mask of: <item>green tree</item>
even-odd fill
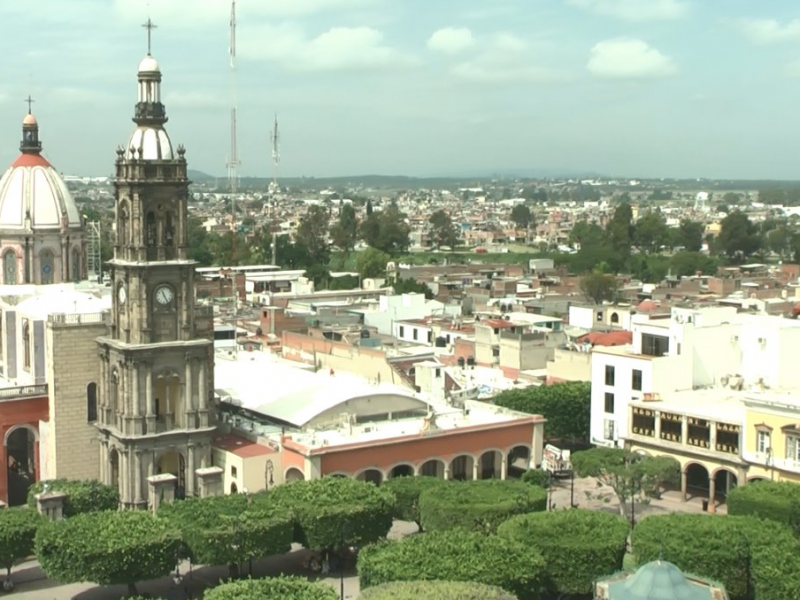
[[[238,565],[246,561],[289,552],[293,537],[293,523],[289,517],[270,510],[262,504],[255,506],[249,496],[237,494],[204,498],[190,498],[183,501],[166,504],[159,509],[158,518],[170,522],[181,534],[188,550],[187,555],[193,562],[208,565],[228,565],[234,574]]]
[[[546,386],[532,387],[503,391],[492,399],[495,405],[522,412],[543,415],[547,420],[545,427],[545,434],[548,439],[564,439],[588,441],[590,436],[591,386],[590,382],[564,382]]]
[[[604,301],[610,301],[614,299],[618,290],[619,286],[617,279],[615,275],[598,272],[594,272],[581,277],[579,287],[584,296],[592,301],[596,304],[600,304]]]
[[[529,207],[524,204],[517,204],[512,208],[510,216],[512,221],[513,221],[519,229],[528,229],[533,223],[533,218]]]
[[[380,230],[379,243],[374,246],[392,256],[396,256],[405,252],[408,250],[409,242],[410,228],[405,221],[406,217],[399,209],[394,203],[380,213]]]
[[[431,289],[427,285],[412,278],[402,278],[398,277],[392,284],[395,293],[398,294],[417,293],[424,294],[427,299],[432,299],[434,295]]]
[[[421,493],[419,499],[420,521],[423,529],[428,532],[461,528],[489,533],[493,533],[502,522],[515,515],[531,512],[544,511],[547,507],[547,490],[516,480],[481,479],[465,481],[452,481],[440,486],[433,486]]]
[[[716,273],[718,265],[718,261],[714,258],[699,252],[682,251],[674,254],[670,259],[670,266],[674,275],[679,276],[691,276],[700,273],[708,275],[712,275]]]
[[[675,242],[676,246],[682,246],[685,251],[694,252],[699,252],[702,247],[705,228],[703,224],[699,222],[686,219],[682,219],[678,228]]]
[[[45,491],[45,485],[48,492],[59,492],[65,494],[63,510],[63,517],[70,518],[85,513],[117,510],[119,506],[119,493],[117,487],[100,483],[94,480],[79,480],[56,479],[36,482],[29,488],[27,502],[29,508],[36,510],[36,495]]]
[[[491,586],[470,582],[426,581],[402,581],[383,584],[368,588],[358,595],[360,600],[508,600],[518,600],[515,596],[496,586]]]
[[[136,582],[165,576],[174,569],[182,547],[181,535],[165,520],[157,518],[147,511],[108,511],[82,514],[75,517],[59,521],[48,521],[38,529],[35,542],[35,553],[40,564],[47,576],[63,583],[91,582],[103,585],[128,585],[129,595],[136,595]]]
[[[343,205],[340,211],[338,222],[331,227],[331,237],[333,244],[347,254],[352,250],[357,239],[359,225],[354,206],[348,203]]]
[[[7,569],[7,580],[11,581],[11,570],[16,563],[33,555],[34,551],[34,541],[38,527],[44,523],[42,516],[35,510],[27,508],[11,508],[0,511],[0,564]]]
[[[787,226],[786,222],[782,222],[766,234],[768,248],[782,259],[790,258],[793,254],[792,245],[792,232]]]
[[[635,223],[633,239],[637,247],[642,251],[646,253],[655,253],[659,252],[662,246],[668,245],[670,239],[669,230],[663,217],[660,212],[654,211],[649,211]]]
[[[598,447],[592,449],[573,453],[571,457],[572,465],[576,475],[580,477],[593,477],[603,484],[611,487],[619,502],[620,515],[624,515],[628,500],[643,495],[657,495],[663,485],[676,482],[681,467],[674,459],[648,457],[626,449],[616,448]]]
[[[330,250],[326,240],[329,232],[329,211],[324,206],[312,205],[301,219],[297,230],[296,241],[306,249],[312,264],[327,265],[330,258]]]
[[[431,581],[442,580],[472,582],[500,587],[515,594],[520,600],[539,600],[539,590],[544,568],[544,560],[538,551],[525,545],[497,536],[456,529],[449,531],[433,532],[369,546],[359,553],[357,569],[362,592],[376,585],[401,581]]]
[[[437,248],[444,246],[449,246],[452,250],[458,244],[458,232],[449,214],[443,210],[438,210],[430,216],[429,221],[434,242]]]
[[[630,251],[633,240],[634,227],[633,224],[633,214],[631,206],[627,202],[623,202],[616,207],[612,218],[607,227],[607,231],[611,245],[618,255],[625,258],[630,255]]]
[[[214,256],[208,245],[208,235],[203,225],[202,219],[191,214],[188,218],[188,252],[189,258],[198,262],[203,266],[209,266],[214,263]]]
[[[437,488],[448,484],[444,480],[430,476],[406,476],[391,478],[381,486],[394,493],[396,499],[393,516],[397,519],[416,523],[422,532],[420,516],[419,501],[420,495],[427,490]]]
[[[501,524],[498,529],[498,535],[538,549],[545,559],[546,565],[545,587],[554,593],[588,595],[593,592],[594,582],[599,578],[622,570],[630,527],[626,520],[618,516],[598,511],[578,510],[533,513],[516,516]]]
[[[368,278],[385,277],[387,264],[392,258],[386,253],[371,247],[368,248],[356,254],[356,268],[361,278]]]
[[[308,481],[299,481],[278,486],[267,493],[253,495],[256,506],[263,503],[268,509],[291,515],[295,524],[294,541],[309,549],[319,550],[337,548],[342,544],[360,546],[385,538],[392,525],[392,516],[395,500],[390,491],[379,488],[370,483],[346,478],[325,477]]]
[[[230,581],[221,584],[206,591],[204,595],[205,600],[338,600],[339,596],[331,586],[323,581],[309,581],[304,577],[294,577],[280,576],[257,579]]]
[[[756,227],[745,214],[739,211],[734,211],[722,220],[720,233],[717,239],[718,248],[732,261],[744,261],[760,249],[762,242]]]

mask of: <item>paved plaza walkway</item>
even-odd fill
[[[60,585],[46,578],[36,562],[32,561],[16,566],[13,571],[13,577],[16,587],[8,600],[116,600],[124,597],[127,591],[125,586],[99,586],[87,583],[81,584]],[[228,577],[228,567],[203,567],[191,569],[187,563],[180,567],[185,580],[177,587],[171,577],[141,583],[138,587],[140,593],[170,600],[202,599],[202,590],[217,584]],[[299,575],[327,582],[339,592],[342,580],[338,572],[325,577],[311,574],[302,566],[309,554],[306,550],[296,547],[291,553],[270,557],[253,563],[253,577],[261,577],[283,574]],[[618,502],[609,488],[599,487],[594,479],[575,479],[573,498],[578,507],[618,513]],[[645,504],[635,503],[635,517],[637,521],[648,516],[673,512],[702,512],[702,499],[697,497],[683,503],[680,492],[666,492],[662,498]],[[551,500],[555,510],[567,509],[570,504],[571,482],[566,480],[557,482],[552,491]],[[344,595],[346,599],[356,599],[359,593],[358,580],[352,565],[348,565],[344,575]],[[415,533],[418,529],[414,523],[395,522],[389,537],[396,538]],[[727,509],[723,505],[716,508],[718,513],[725,514]]]

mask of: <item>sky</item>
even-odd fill
[[[595,173],[613,177],[697,177],[751,179],[800,179],[800,3],[795,0],[324,0],[239,0],[234,78],[229,53],[230,0],[2,0],[0,10],[0,163],[10,163],[18,152],[25,97],[32,94],[46,156],[64,174],[111,175],[117,145],[125,145],[132,131],[137,65],[146,52],[146,31],[140,26],[150,16],[159,28],[153,31],[152,51],[163,71],[162,93],[170,120],[166,127],[174,144],[184,143],[190,167],[223,177],[230,152],[230,106],[238,105],[240,175],[272,177],[270,131],[275,113],[281,130],[279,176],[347,176],[369,174],[424,176],[482,176],[494,173]]]

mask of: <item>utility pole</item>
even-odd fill
[[[273,180],[269,186],[270,218],[274,218],[274,211],[277,194],[279,190],[278,179],[278,169],[280,157],[279,146],[279,138],[280,140],[277,117],[275,113],[273,128],[271,134],[271,156],[273,165]]]

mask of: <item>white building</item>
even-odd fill
[[[396,335],[395,324],[401,321],[418,320],[433,316],[461,316],[461,305],[448,305],[438,301],[425,299],[424,294],[411,293],[379,297],[379,305],[373,310],[363,310],[364,324],[367,328],[374,327],[381,335]],[[424,343],[427,339],[422,337],[419,341]]]
[[[591,437],[594,443],[605,445],[620,445],[628,430],[629,402],[645,399],[650,394],[664,394],[719,385],[723,381],[739,381],[742,386],[760,385],[772,388],[790,388],[800,386],[800,370],[793,368],[794,349],[800,346],[800,322],[783,318],[741,314],[728,307],[707,307],[703,308],[674,308],[669,315],[636,315],[633,319],[633,342],[630,346],[614,347],[596,347],[592,355]]]

